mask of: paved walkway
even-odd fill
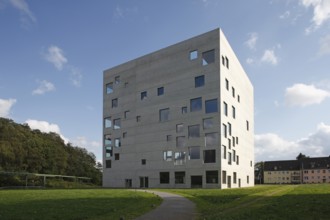
[[[146,214],[137,218],[136,220],[192,220],[196,218],[196,215],[195,204],[189,200],[179,195],[174,194],[149,190],[139,190],[145,192],[152,193],[159,196],[163,199],[163,201],[160,206]]]

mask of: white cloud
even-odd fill
[[[52,83],[45,80],[41,81],[38,81],[39,85],[39,87],[37,89],[33,90],[32,94],[35,95],[41,95],[47,92],[53,91],[55,90],[55,86]]]
[[[29,23],[29,21],[36,22],[36,19],[32,12],[29,8],[28,4],[24,1],[26,0],[11,0],[9,1],[13,7],[19,10],[21,14],[21,18],[22,24],[26,27]]]
[[[250,58],[247,58],[246,61],[247,64],[253,64],[254,63],[254,59]]]
[[[254,32],[252,33],[247,34],[249,35],[249,38],[244,44],[251,49],[254,50],[256,49],[256,43],[258,39],[258,34]]]
[[[297,155],[301,152],[307,156],[315,157],[330,156],[330,126],[323,123],[320,123],[317,127],[317,129],[314,133],[310,134],[306,137],[295,141],[289,141],[282,138],[276,134],[272,133],[263,134],[255,135],[255,151],[256,161],[275,160],[282,160],[295,159]]]
[[[16,102],[16,99],[0,99],[0,117],[8,117],[10,113],[10,111],[12,107]]]
[[[70,79],[72,83],[75,87],[79,87],[81,86],[82,76],[82,75],[79,69],[75,67],[71,66],[70,67]]]
[[[51,46],[48,48],[48,52],[44,57],[45,59],[53,64],[58,70],[62,70],[64,65],[65,64],[69,61],[67,59],[64,55],[62,49],[56,46]]]
[[[115,9],[113,14],[114,18],[119,19],[120,19],[124,18],[128,16],[137,14],[139,10],[138,9],[137,7],[133,7],[123,8],[118,5],[117,5]]]
[[[305,30],[308,35],[311,32],[316,30],[323,25],[326,21],[330,20],[330,1],[328,0],[300,0],[300,3],[306,8],[312,7],[313,9],[313,16],[312,20],[311,20],[313,24]]]
[[[330,54],[330,35],[328,35],[320,39],[320,43],[319,54],[320,56]]]
[[[42,121],[30,119],[26,120],[25,123],[27,123],[31,129],[35,130],[37,129],[41,131],[41,132],[48,133],[53,132],[59,134],[62,139],[63,139],[65,143],[68,143],[70,141],[62,135],[59,126],[56,124],[50,123],[46,121]]]
[[[281,19],[285,19],[289,17],[290,15],[290,11],[286,11],[278,17]]]
[[[261,59],[261,62],[264,62],[269,63],[273,65],[277,65],[278,63],[278,59],[275,54],[274,50],[266,49],[268,50],[265,50],[263,55]]]
[[[330,92],[320,89],[316,88],[314,85],[298,84],[294,84],[294,85],[286,89],[285,97],[285,101],[287,105],[292,106],[301,106],[303,107],[309,105],[315,104],[319,104],[323,101],[328,97],[330,97]]]

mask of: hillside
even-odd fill
[[[38,130],[33,130],[26,124],[18,124],[11,120],[10,119],[0,118],[0,171],[21,172],[52,174],[91,177],[94,184],[101,184],[101,172],[95,168],[96,159],[94,154],[90,153],[85,148],[75,147],[70,144],[65,144],[58,134],[54,133],[43,133]],[[6,184],[5,182],[0,180],[0,186]]]

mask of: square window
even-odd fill
[[[226,79],[225,78],[226,88],[229,92],[229,81]]]
[[[112,108],[114,108],[118,107],[118,99],[116,98],[117,99],[112,99]]]
[[[210,184],[214,184],[218,183],[218,171],[206,171],[206,183]]]
[[[174,165],[183,165],[185,161],[185,152],[175,152],[174,157]]]
[[[112,156],[112,146],[106,146],[105,151],[106,149],[106,158],[108,158]]]
[[[205,79],[204,75],[199,76],[195,77],[195,88],[199,87],[203,87],[205,83]]]
[[[176,147],[179,147],[180,148],[185,146],[185,136],[180,136],[176,138]]]
[[[105,161],[106,163],[106,168],[111,168],[111,160],[107,160]]]
[[[209,129],[214,127],[214,123],[212,118],[205,118],[207,119],[203,119],[203,128],[204,130]]]
[[[119,160],[120,156],[119,157],[119,153],[115,153],[114,156],[115,154],[115,160]]]
[[[184,184],[185,182],[185,172],[175,172],[175,184]]]
[[[111,128],[112,126],[112,122],[111,117],[106,117],[104,120],[104,127],[107,128]]]
[[[202,99],[200,96],[199,98],[191,99],[190,102],[190,111],[193,112],[202,110]]]
[[[172,135],[167,135],[166,138],[167,141],[172,141]]]
[[[164,87],[161,87],[157,89],[157,93],[159,97],[160,96],[164,94]]]
[[[160,172],[160,184],[169,184],[170,183],[169,172]]]
[[[113,123],[114,125],[114,129],[120,129],[121,127],[121,119],[114,119]]]
[[[108,134],[104,136],[104,145],[111,145],[112,143],[111,139],[111,135],[109,134]]]
[[[141,162],[142,165],[146,165],[146,159],[142,159]]]
[[[125,111],[124,114],[124,118],[127,119],[129,115],[130,111]]]
[[[213,50],[207,51],[202,53],[202,62],[203,66],[207,65],[211,63],[214,63],[215,61],[215,53],[214,48]]]
[[[218,133],[206,133],[205,136],[205,145],[206,147],[217,146],[219,145],[219,137]]]
[[[204,150],[204,163],[215,163],[216,161],[216,150]]]
[[[177,124],[176,127],[176,132],[179,133],[183,132],[184,127],[183,124]]]
[[[191,125],[193,126],[188,126],[188,138],[195,138],[200,137],[200,129],[199,127],[201,126],[197,125]]]
[[[172,151],[164,151],[163,154],[163,159],[166,161],[172,161],[172,155],[173,155]]]
[[[226,102],[223,102],[223,111],[225,112],[223,112],[225,116],[228,116],[228,106]]]
[[[218,112],[218,104],[217,99],[214,99],[210,100],[206,100],[205,103],[205,113],[211,113]]]
[[[136,116],[136,121],[139,122],[141,121],[141,116]]]
[[[190,51],[190,55],[189,53],[190,57],[189,55],[190,60],[192,60],[197,59],[198,55],[198,54],[197,50],[193,50],[195,51]]]
[[[159,110],[159,121],[161,122],[168,121],[169,119],[169,108],[165,108],[167,109],[163,109]]]
[[[109,94],[113,93],[113,83],[111,82],[107,84],[106,85],[106,93]]]
[[[198,159],[200,159],[200,147],[198,146],[194,146],[196,147],[189,147],[189,160]]]
[[[147,92],[145,91],[143,92],[141,92],[141,100],[145,100],[147,97]]]
[[[121,139],[119,138],[115,138],[115,146],[116,148],[121,147]]]
[[[187,107],[185,106],[183,107],[182,108],[182,112],[181,110],[182,114],[186,114],[187,112]]]
[[[115,79],[115,84],[119,84],[120,82],[120,76],[116,76]]]

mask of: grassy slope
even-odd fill
[[[251,188],[247,188],[224,190],[192,189],[182,190],[165,190],[176,193],[183,195],[196,203],[198,211],[200,214],[200,219],[286,219],[330,219],[330,184],[325,185],[293,185],[259,186]]]
[[[161,203],[161,199],[151,194],[126,190],[108,189],[72,189],[70,190],[0,190],[0,219],[118,219],[123,216],[125,220],[134,218],[151,210],[154,205],[157,206]]]

